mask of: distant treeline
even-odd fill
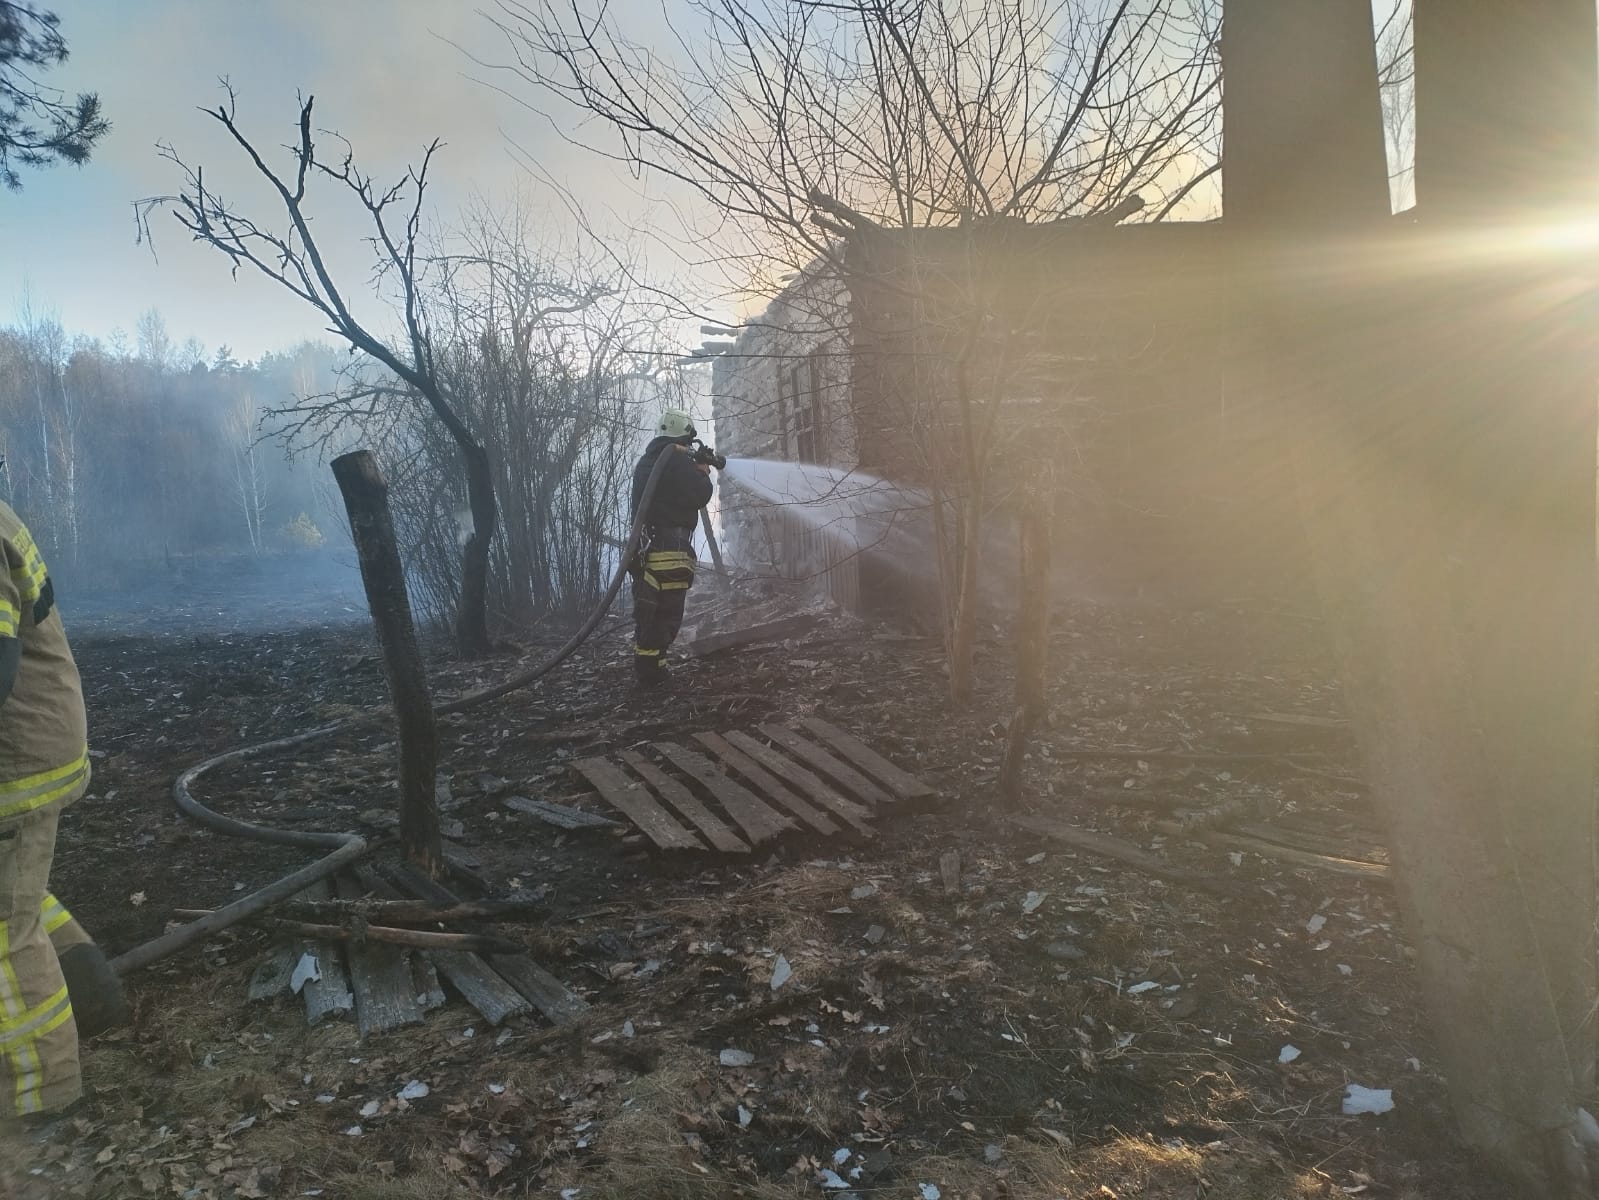
[[[257,554],[313,548],[330,535],[340,536],[337,516],[330,512],[326,472],[314,455],[291,459],[277,441],[262,441],[257,423],[268,410],[332,386],[337,355],[333,348],[312,343],[250,363],[237,362],[226,346],[208,354],[194,339],[174,346],[158,313],[141,317],[135,340],[72,337],[55,318],[27,314],[0,336],[0,496],[27,520],[57,576],[83,590],[118,586],[150,568],[199,555]]]

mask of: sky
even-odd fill
[[[198,110],[224,99],[218,77],[227,76],[238,96],[238,121],[264,151],[290,142],[298,113],[297,92],[315,95],[317,124],[348,137],[362,166],[382,178],[397,177],[435,136],[447,143],[433,166],[430,209],[445,224],[476,198],[502,202],[521,190],[559,235],[571,236],[570,217],[519,162],[514,143],[578,198],[601,228],[623,228],[646,217],[652,200],[620,169],[564,141],[541,116],[480,81],[492,75],[468,58],[509,59],[504,40],[482,13],[491,0],[44,0],[59,15],[72,57],[45,78],[54,88],[98,91],[113,128],[85,166],[24,171],[21,193],[0,192],[0,325],[11,324],[25,296],[35,309],[54,313],[70,332],[105,337],[120,329],[131,339],[141,312],[159,309],[175,342],[195,336],[211,351],[226,343],[240,360],[324,334],[314,311],[261,277],[232,280],[223,257],[193,242],[169,215],[155,219],[156,256],[135,241],[134,200],[178,191],[180,171],[157,154],[157,142],[170,143],[243,210],[274,215],[273,199],[252,179],[219,124]],[[347,248],[340,266],[359,286],[370,262],[357,240],[361,226],[330,204],[318,206],[327,242]],[[661,0],[613,0],[633,34],[646,37],[664,21]]]

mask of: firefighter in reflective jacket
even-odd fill
[[[667,682],[665,655],[681,628],[688,589],[692,586],[696,559],[692,541],[700,510],[710,501],[714,490],[708,465],[695,462],[689,448],[697,433],[687,412],[669,409],[662,416],[657,432],[633,471],[631,512],[637,515],[647,481],[662,453],[672,456],[661,473],[644,520],[642,548],[633,570],[636,679],[642,688],[655,688]]]
[[[78,1037],[121,1022],[127,1016],[119,984],[104,956],[48,887],[59,813],[86,791],[90,777],[85,710],[78,673],[55,605],[52,582],[34,540],[12,509],[0,502],[0,1120],[57,1112],[81,1095]]]

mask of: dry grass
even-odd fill
[[[329,1177],[323,1185],[327,1195],[345,1200],[475,1200],[483,1194],[457,1179],[441,1168],[426,1168],[408,1171],[400,1178],[386,1178],[358,1170],[343,1171]]]
[[[563,1164],[546,1184],[547,1194],[556,1195],[564,1187],[581,1187],[582,1200],[701,1200],[742,1197],[752,1200],[796,1200],[814,1193],[801,1185],[735,1177],[719,1167],[705,1165],[683,1139],[684,1117],[698,1108],[691,1090],[702,1074],[702,1064],[686,1052],[664,1059],[656,1070],[629,1083],[620,1095],[621,1105],[595,1143],[595,1158],[583,1163]]]

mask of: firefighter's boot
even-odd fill
[[[120,978],[99,946],[92,942],[83,942],[71,946],[59,954],[59,961],[66,984],[74,1018],[81,1038],[88,1038],[129,1023],[131,1015]]]

